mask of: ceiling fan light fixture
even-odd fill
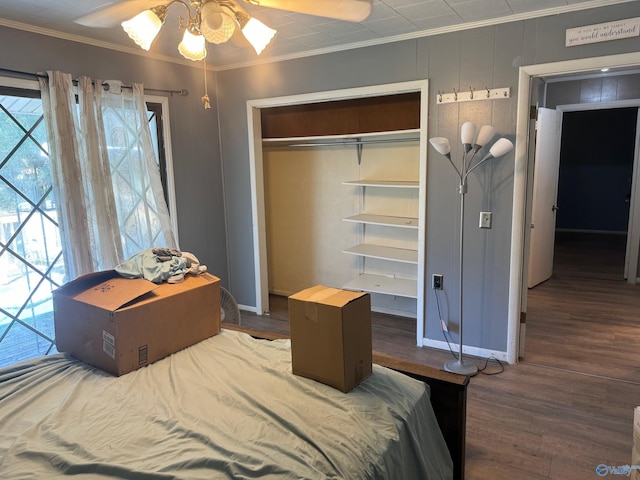
[[[265,24],[243,12],[235,12],[236,18],[242,32],[245,37],[253,47],[258,55],[260,55],[264,49],[271,41],[277,32],[277,31],[265,25]]]
[[[235,22],[229,15],[222,11],[216,14],[217,16],[215,23],[210,21],[214,15],[204,16],[204,10],[203,13],[203,18],[200,29],[206,40],[212,43],[219,44],[227,42],[232,36],[235,31]]]
[[[147,51],[149,50],[153,41],[158,34],[167,16],[167,6],[161,5],[143,11],[132,18],[121,23],[124,30],[133,41],[142,48]]]
[[[205,38],[200,34],[187,27],[185,31],[183,38],[178,47],[180,54],[184,57],[190,60],[195,61],[201,60],[205,58],[207,54],[205,43]]]

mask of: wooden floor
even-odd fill
[[[585,234],[577,235],[565,234],[559,236],[556,245],[554,272],[551,279],[529,290],[527,314],[527,339],[525,343],[525,358],[527,362],[609,377],[640,384],[640,286],[628,284],[624,279],[624,263],[626,243],[626,235]]]
[[[559,266],[553,278],[530,292],[526,359],[496,375],[479,374],[471,379],[468,393],[467,428],[466,478],[487,480],[514,479],[579,479],[602,478],[595,473],[598,465],[620,466],[631,464],[633,408],[640,403],[640,377],[633,367],[640,352],[636,343],[640,337],[632,325],[640,312],[640,286],[629,286],[611,277],[608,290],[604,281],[594,281],[586,266],[579,267],[577,257],[566,265]],[[414,321],[380,314],[373,314],[373,349],[438,367],[452,358],[450,353],[416,346]],[[242,321],[244,325],[288,334],[287,298],[272,297],[270,304],[271,315],[262,317],[243,312]],[[596,255],[591,265],[604,276],[611,276],[610,261]],[[557,258],[563,261],[577,254],[576,245],[559,245]],[[489,362],[486,373],[499,371],[498,365]],[[562,321],[572,318],[572,325],[562,326]],[[478,359],[479,367],[485,362]]]

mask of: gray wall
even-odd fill
[[[479,124],[492,123],[501,135],[515,139],[518,66],[636,51],[640,48],[640,40],[635,38],[570,48],[564,48],[565,30],[569,28],[640,16],[640,1],[626,4],[446,34],[401,42],[246,68],[219,72],[218,83],[222,149],[228,226],[229,260],[233,291],[239,303],[255,306],[255,292],[246,107],[246,100],[429,78],[430,82],[429,136],[447,136],[457,146],[459,126],[466,120]],[[469,182],[465,235],[465,344],[506,352],[514,157],[512,153],[474,172]],[[445,275],[445,296],[444,315],[452,320],[454,331],[457,318],[456,297],[458,199],[456,178],[449,165],[430,150],[428,170],[427,247],[427,280],[436,272]],[[467,90],[470,86],[475,90],[496,87],[512,87],[512,96],[508,100],[441,105],[436,106],[437,91]],[[427,305],[426,337],[442,339],[433,293],[429,288],[425,293]],[[493,229],[478,230],[478,212],[482,210],[493,210]],[[455,157],[459,157],[460,149],[456,146]]]
[[[186,89],[191,93],[187,96],[169,96],[169,105],[178,218],[179,223],[180,247],[195,254],[202,263],[206,264],[211,272],[227,282],[226,246],[218,129],[217,109],[204,110],[200,100],[203,90],[203,75],[200,63],[190,67],[145,58],[141,56],[124,54],[114,51],[29,33],[9,28],[0,27],[0,67],[15,70],[34,73],[49,70],[58,70],[75,75],[85,75],[98,79],[118,79],[127,82],[139,82],[150,88],[172,90]],[[209,95],[215,99],[214,81],[210,81]],[[150,92],[161,96],[166,94]]]

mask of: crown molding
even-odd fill
[[[254,59],[249,61],[215,66],[211,64],[206,66],[207,70],[214,71],[222,71],[255,66],[302,58],[392,43],[478,28],[520,21],[601,7],[633,2],[638,0],[591,0],[589,1],[484,20],[419,31],[376,39],[294,53]],[[128,47],[79,35],[71,34],[6,19],[0,17],[0,26],[16,29],[38,34],[98,47],[138,56],[195,68],[202,68],[202,64],[176,57],[148,52],[136,47]]]
[[[601,7],[633,2],[638,0],[593,0],[585,2],[551,8],[480,21],[472,22],[425,30],[370,40],[343,45],[330,47],[302,52],[271,57],[261,58],[247,62],[242,62],[214,67],[214,71],[221,71],[247,67],[331,53],[415,39],[495,25],[520,21]]]

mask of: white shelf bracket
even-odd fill
[[[454,103],[461,102],[487,100],[497,100],[510,98],[510,87],[504,87],[502,88],[496,88],[492,89],[486,88],[483,90],[478,90],[474,91],[471,87],[468,91],[461,91],[459,92],[455,90],[451,93],[441,93],[438,89],[436,100],[438,104]]]

